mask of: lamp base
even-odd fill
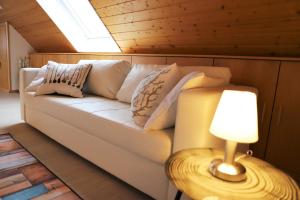
[[[237,162],[233,162],[232,164],[224,162],[222,159],[216,159],[212,161],[209,166],[209,172],[214,176],[225,181],[238,182],[242,181],[246,179],[246,171],[245,167],[241,164]]]

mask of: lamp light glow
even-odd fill
[[[252,92],[244,91],[225,90],[222,95],[218,106],[216,111],[210,128],[210,132],[214,135],[222,139],[234,141],[242,143],[253,143],[258,141],[258,131],[256,94]]]
[[[231,165],[226,163],[221,163],[223,164],[218,165],[218,170],[224,173],[226,173],[232,175],[237,175],[238,173],[235,168]]]
[[[214,135],[218,137],[226,140],[226,146],[225,151],[224,160],[218,159],[213,160],[209,166],[209,170],[211,174],[221,179],[228,181],[242,181],[246,179],[246,169],[239,163],[234,160],[235,151],[237,146],[237,142],[244,143],[253,143],[258,141],[258,129],[257,106],[257,98],[255,92],[244,91],[228,90],[224,90],[219,103],[212,122],[209,131]]]

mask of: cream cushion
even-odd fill
[[[142,128],[136,125],[131,117],[130,104],[120,102],[102,97],[89,95],[83,98],[73,98],[65,96],[53,95],[46,95],[34,97],[34,92],[26,92],[24,96],[28,109],[36,110],[51,116],[74,127],[84,131],[94,137],[100,138],[123,149],[141,156],[146,159],[153,161],[162,165],[164,164],[171,152],[171,144],[174,130],[172,129],[153,131],[146,131]],[[60,134],[64,134],[63,129]],[[99,152],[99,156],[101,156],[101,152]]]
[[[132,113],[133,118],[136,124],[143,127],[153,112],[155,110],[162,100],[177,83],[180,77],[177,65],[175,64],[153,71],[142,80],[139,84],[134,93],[132,97],[131,107]]]
[[[139,83],[151,72],[156,69],[161,68],[168,66],[169,65],[164,65],[144,64],[135,64],[127,76],[122,85],[116,96],[118,100],[124,102],[131,103],[132,96]]]
[[[91,68],[91,64],[64,64],[48,61],[45,74],[44,73],[44,78],[43,82],[36,90],[35,96],[46,94],[58,93],[59,94],[68,95],[74,97],[83,97],[82,90],[83,85],[89,72]]]
[[[26,92],[33,92],[33,91],[35,92],[40,85],[42,85],[45,79],[45,75],[47,67],[47,65],[44,65],[39,71],[35,77],[32,81],[25,89]]]
[[[90,61],[86,60],[82,60],[78,63],[92,63],[92,68],[87,78],[86,85],[84,91],[88,93],[97,95],[105,97],[112,99],[116,99],[116,95],[120,88],[124,80],[129,72],[131,68],[131,64],[129,62],[122,60],[92,60]]]
[[[159,105],[145,124],[144,129],[149,130],[157,130],[172,127],[175,125],[176,118],[177,102],[178,97],[181,91],[194,88],[208,87],[212,87],[223,86],[229,84],[228,80],[220,78],[214,78],[208,77],[205,73],[201,72],[192,72],[182,78],[172,90],[168,94]]]

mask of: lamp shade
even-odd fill
[[[257,97],[255,93],[247,91],[224,90],[219,103],[212,122],[210,128],[210,132],[214,135],[220,138],[241,143],[255,143],[258,139],[258,130],[257,107]]]

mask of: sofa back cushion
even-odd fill
[[[92,60],[90,61],[86,60],[82,60],[78,63],[92,63],[92,68],[87,78],[86,85],[84,89],[84,92],[101,96],[112,99],[116,99],[117,92],[118,92],[124,80],[129,72],[131,68],[131,64],[129,62],[121,60]]]
[[[135,90],[139,84],[147,75],[153,71],[153,70],[158,69],[169,66],[167,65],[163,65],[145,64],[134,64],[131,70],[124,81],[120,89],[117,94],[117,99],[120,101],[128,103],[131,103],[132,96]]]

